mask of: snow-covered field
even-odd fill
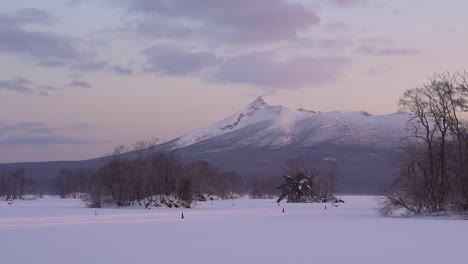
[[[468,221],[443,218],[416,218],[400,219],[379,217],[374,211],[374,197],[350,196],[344,198],[347,203],[337,208],[332,208],[328,205],[326,211],[323,204],[283,204],[279,206],[271,200],[250,200],[246,199],[198,203],[195,209],[183,210],[185,219],[181,219],[182,209],[99,209],[96,216],[94,209],[85,208],[79,200],[48,198],[31,201],[16,201],[12,206],[2,201],[0,205],[0,263],[24,264],[89,263],[135,264],[140,263],[201,263],[205,264],[250,263],[357,263],[361,264],[390,263],[451,263],[468,263]],[[281,212],[284,206],[285,213]]]

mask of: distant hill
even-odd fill
[[[320,167],[337,165],[339,174],[339,191],[346,193],[372,193],[380,191],[390,181],[396,169],[390,164],[390,157],[395,154],[399,140],[406,135],[405,125],[410,116],[403,113],[374,116],[364,111],[354,112],[322,112],[302,109],[292,110],[282,106],[270,106],[260,97],[233,115],[206,128],[195,130],[169,142],[157,146],[158,151],[175,151],[185,159],[210,161],[223,169],[239,172],[247,177],[259,174],[279,175],[285,160],[299,157],[311,165]],[[85,161],[77,161],[26,163],[0,165],[0,170],[23,167],[33,176],[39,179],[48,179],[56,175],[61,168],[98,167],[102,162],[99,158]]]

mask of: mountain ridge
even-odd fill
[[[255,176],[277,176],[281,174],[283,165],[288,159],[300,158],[307,164],[318,168],[336,165],[339,169],[339,191],[343,193],[373,193],[381,191],[392,179],[397,169],[390,162],[390,158],[396,154],[398,143],[406,134],[406,123],[409,119],[409,114],[397,113],[385,115],[372,115],[364,111],[344,112],[340,111],[324,112],[301,109],[294,110],[281,106],[269,106],[262,97],[257,97],[254,101],[232,115],[208,127],[194,130],[170,141],[156,146],[156,151],[171,151],[180,155],[183,160],[205,160],[224,170],[234,171],[243,175],[247,178]],[[8,164],[0,164],[0,170],[10,170],[20,166],[25,169],[36,179],[52,179],[62,168],[96,168],[102,165],[102,158],[81,161],[43,162]]]
[[[403,113],[397,113],[385,115],[372,115],[365,111],[342,112],[342,111],[325,112],[306,110],[302,108],[291,110],[282,106],[270,106],[260,97],[259,97],[239,111],[223,120],[205,128],[193,130],[172,141],[174,144],[171,149],[176,149],[190,146],[199,142],[231,133],[249,126],[267,122],[271,122],[268,128],[264,126],[265,134],[270,134],[275,131],[279,133],[277,138],[270,138],[270,142],[263,142],[263,146],[280,147],[286,144],[292,144],[299,143],[300,146],[309,147],[328,141],[341,141],[341,143],[350,144],[357,141],[361,144],[373,144],[386,145],[386,141],[393,145],[404,135],[406,122],[410,116]],[[303,138],[302,142],[298,142],[299,138]],[[253,142],[244,142],[245,145]],[[369,139],[364,139],[367,134]],[[343,138],[347,136],[348,140]],[[378,136],[386,134],[386,136]]]

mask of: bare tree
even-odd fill
[[[386,199],[383,203],[384,211],[397,208],[404,208],[413,213],[446,211],[451,205],[462,204],[462,208],[468,208],[468,184],[468,144],[467,123],[462,114],[468,109],[466,101],[468,93],[466,89],[466,73],[459,73],[452,75],[448,73],[434,75],[427,84],[407,91],[399,101],[400,111],[409,113],[411,117],[408,128],[412,132],[412,136],[403,140],[399,162],[400,172],[392,187],[386,194]]]
[[[150,158],[152,166],[158,181],[159,189],[158,193],[163,196],[168,196],[175,191],[176,187],[176,183],[178,179],[180,179],[183,173],[183,166],[178,155],[172,152],[170,153],[156,153]]]
[[[14,170],[7,173],[5,172],[0,172],[0,197],[4,197],[7,199],[23,199],[25,194],[30,193],[30,191],[33,181],[27,177],[25,169],[18,168]]]
[[[324,202],[335,199],[334,198],[334,193],[335,195],[337,181],[336,179],[337,171],[337,167],[336,163],[333,163],[330,167],[322,171],[316,178],[316,183],[311,187],[315,187],[316,189],[312,191],[313,195],[320,197]]]
[[[249,185],[250,189],[250,195],[252,198],[263,199],[272,199],[279,196],[280,192],[277,187],[281,184],[281,177],[276,177],[272,175],[267,175],[261,174],[259,175],[254,175],[250,177]]]
[[[115,148],[113,153],[107,155],[102,159],[104,164],[96,173],[92,171],[83,169],[75,170],[62,170],[56,180],[57,187],[62,197],[86,194],[83,198],[87,200],[90,207],[101,207],[106,201],[110,201],[118,206],[126,206],[137,203],[148,207],[158,202],[170,206],[182,206],[189,207],[193,199],[204,199],[205,195],[217,195],[223,198],[230,198],[242,192],[244,187],[244,179],[239,175],[232,172],[225,172],[218,169],[206,162],[200,161],[185,164],[175,152],[156,152],[156,139],[148,141],[140,141],[129,147],[122,145]],[[180,203],[173,199],[178,199]]]
[[[131,183],[136,200],[140,205],[143,200],[148,197],[152,196],[150,185],[152,182],[148,174],[150,170],[149,168],[150,166],[149,157],[155,153],[154,150],[158,140],[155,138],[150,140],[145,140],[139,141],[133,144],[131,148],[132,153],[135,157],[133,158],[129,168],[132,174],[132,179]]]

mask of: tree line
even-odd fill
[[[396,179],[385,193],[381,203],[380,209],[383,214],[390,215],[402,208],[414,214],[433,213],[451,211],[468,211],[468,121],[467,117],[468,107],[468,74],[465,72],[453,74],[448,73],[438,74],[429,79],[429,83],[406,91],[399,101],[399,111],[410,114],[411,119],[407,122],[410,135],[402,140],[399,153],[394,160],[399,169]]]
[[[24,169],[19,168],[9,172],[0,172],[0,197],[4,197],[8,200],[13,199],[23,199],[24,195],[31,192],[31,188],[33,181],[27,177]]]
[[[155,141],[140,141],[129,147],[123,146],[116,147],[113,153],[103,158],[105,165],[95,171],[85,170],[62,170],[55,180],[58,191],[62,197],[82,197],[86,199],[91,207],[100,207],[107,202],[120,206],[127,206],[135,204],[144,205],[149,205],[157,203],[163,203],[169,200],[177,200],[181,206],[190,207],[193,200],[205,200],[209,197],[230,198],[243,192],[244,184],[244,179],[236,173],[223,171],[204,161],[183,162],[175,152],[155,152]]]
[[[335,169],[321,171],[317,168],[307,169],[304,162],[299,159],[288,160],[284,168],[284,173],[283,177],[268,175],[255,175],[248,180],[234,172],[224,171],[206,161],[197,161],[185,162],[174,152],[159,152],[155,150],[155,141],[149,140],[138,142],[130,146],[117,146],[111,154],[105,155],[102,159],[102,166],[96,169],[86,168],[60,170],[55,178],[47,185],[52,187],[45,191],[44,186],[35,183],[27,177],[25,169],[17,169],[8,173],[0,173],[0,196],[9,199],[22,199],[25,194],[42,194],[46,193],[58,195],[62,198],[80,198],[86,201],[90,207],[101,207],[106,205],[127,206],[137,204],[142,206],[152,205],[170,200],[176,200],[178,206],[190,207],[193,201],[204,201],[210,198],[217,199],[231,199],[246,194],[255,199],[288,198],[288,202],[324,201],[333,196],[335,188]],[[307,179],[307,187],[301,186],[301,194],[295,195],[298,185],[291,189],[288,180],[292,179],[304,183],[300,177]]]

